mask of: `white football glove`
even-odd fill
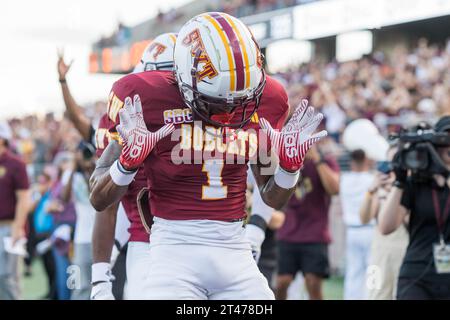
[[[260,127],[266,132],[279,159],[279,164],[281,168],[289,172],[295,172],[299,170],[303,167],[305,156],[311,146],[327,135],[325,129],[315,134],[314,131],[316,130],[324,116],[320,113],[315,114],[314,108],[308,105],[308,100],[303,99],[301,103],[297,108],[289,121],[281,131],[275,130],[266,119],[260,118]]]
[[[112,292],[112,282],[108,281],[106,282],[100,282],[92,286],[91,295],[91,300],[115,300],[115,298]]]
[[[92,285],[91,296],[91,300],[116,300],[112,292],[112,281],[115,279],[111,272],[111,268],[109,263],[101,262],[99,263],[94,263],[92,266],[92,277],[91,281]]]
[[[155,146],[157,142],[174,131],[174,124],[167,124],[155,132],[148,132],[144,119],[141,102],[139,95],[134,95],[134,103],[129,96],[125,100],[125,107],[119,111],[120,124],[116,127],[118,132],[123,141],[123,148],[119,160],[120,164],[127,170],[135,170],[143,163]]]

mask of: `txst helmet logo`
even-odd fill
[[[198,62],[203,64],[203,69],[197,71],[197,78],[199,82],[207,76],[210,80],[218,75],[218,73],[214,67],[205,49],[203,42],[201,38],[199,29],[195,29],[186,36],[183,40],[183,44],[186,46],[191,46],[191,54],[194,58],[198,50],[202,50],[198,59]]]
[[[150,46],[148,50],[151,54],[152,51],[154,51],[153,55],[153,59],[156,60],[158,56],[162,54],[166,49],[167,48],[165,45],[155,42],[153,42]]]

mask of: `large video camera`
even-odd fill
[[[391,139],[398,140],[398,151],[393,160],[393,166],[397,166],[407,170],[411,170],[413,178],[421,180],[427,180],[434,174],[440,174],[448,178],[450,173],[435,148],[450,146],[450,134],[443,132],[437,132],[427,124],[423,122],[409,129],[403,129],[399,134],[391,136]]]

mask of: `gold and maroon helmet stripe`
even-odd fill
[[[230,24],[237,35],[239,40],[240,45],[243,55],[245,67],[245,89],[248,89],[250,85],[250,75],[249,60],[247,51],[246,46],[239,29],[230,17],[229,15],[223,14],[222,15],[228,22]]]
[[[219,24],[211,15],[207,14],[206,14],[202,16],[209,21],[211,23],[218,33],[225,48],[227,54],[227,58],[230,70],[234,70],[234,64],[232,54],[229,46],[228,45],[227,37],[225,33],[222,29]],[[236,85],[236,81],[235,79],[236,77],[234,72],[230,72],[230,91],[235,91]]]
[[[214,12],[209,15],[214,18],[220,25],[227,36],[232,50],[235,64],[236,80],[236,91],[240,91],[244,89],[245,81],[244,66],[243,59],[243,55],[240,46],[239,40],[237,36],[229,22],[223,17],[218,13]]]
[[[169,36],[173,42],[174,46],[176,42],[176,37],[173,33],[169,33]]]

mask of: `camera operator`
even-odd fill
[[[434,144],[438,157],[430,153],[423,157],[416,157],[420,160],[424,158],[430,159],[427,169],[422,169],[422,176],[429,176],[426,180],[419,178],[417,172],[411,171],[412,175],[408,175],[409,168],[402,159],[402,152],[401,148],[394,158],[393,165],[395,176],[394,185],[381,209],[379,216],[379,228],[382,234],[386,235],[395,231],[409,214],[408,230],[410,237],[409,244],[399,274],[397,293],[397,299],[415,299],[419,300],[450,299],[450,231],[448,215],[450,210],[449,177],[448,173],[450,169],[450,144]],[[440,119],[434,128],[435,134],[450,133],[450,115]],[[440,161],[441,165],[440,175],[435,173],[440,171],[435,170],[436,166]]]

